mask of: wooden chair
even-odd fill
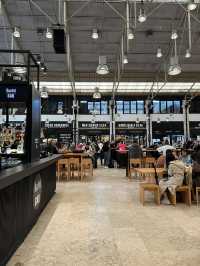
[[[89,158],[83,158],[82,160],[81,171],[82,171],[81,175],[82,179],[84,177],[86,177],[86,173],[89,173],[89,177],[90,175],[92,178],[93,174],[93,167],[92,160]]]
[[[79,179],[81,175],[81,171],[80,162],[79,158],[70,158],[68,159],[69,171],[69,178],[72,179],[77,178]]]
[[[185,175],[186,173],[186,185],[183,185],[176,188],[176,192],[180,192],[181,193],[184,195],[184,200],[187,205],[191,206],[191,197],[192,181],[192,167],[189,167],[189,169],[187,169]],[[173,205],[176,205],[176,193],[175,194],[173,197],[170,193],[169,197],[170,195],[170,200]]]
[[[141,168],[142,166],[142,159],[138,158],[139,159],[130,159],[129,162],[129,178],[130,180],[132,176],[132,172],[136,173],[135,170],[135,168],[139,168],[137,167]]]
[[[155,204],[160,205],[160,190],[158,185],[157,184],[149,183],[140,183],[140,201],[144,206],[145,196],[145,191],[149,191],[154,193]]]
[[[196,196],[197,208],[199,205],[199,197],[200,187],[196,187]]]
[[[148,157],[144,158],[144,167],[154,167],[154,166],[156,162],[155,158],[151,157]]]
[[[69,180],[69,168],[68,159],[60,159],[59,161],[58,159],[57,166],[57,174],[58,180],[59,182],[61,178],[67,178],[65,179]]]

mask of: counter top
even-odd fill
[[[38,161],[31,163],[22,164],[18,166],[8,169],[0,171],[0,190],[17,182],[23,179],[24,178],[29,176],[37,172],[54,163],[58,160],[64,156],[61,155],[53,155],[46,158],[38,160]]]

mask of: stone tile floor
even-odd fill
[[[175,207],[167,205],[156,206],[153,202],[153,198],[151,194],[147,194],[148,203],[144,207],[139,203],[138,194],[138,181],[128,181],[125,177],[125,170],[121,169],[101,169],[95,170],[93,180],[85,182],[65,182],[57,184],[57,193],[46,208],[35,226],[24,242],[16,252],[8,264],[8,266],[101,266],[175,266],[200,266],[200,210],[195,205],[190,208],[183,204],[179,204]]]

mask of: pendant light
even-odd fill
[[[20,38],[21,36],[20,31],[18,27],[15,27],[13,32],[13,36],[16,38]]]
[[[134,34],[132,29],[129,29],[128,32],[128,39],[130,40],[134,39]]]
[[[138,21],[141,23],[145,22],[147,18],[145,12],[143,0],[141,2],[141,7],[139,12],[140,12],[138,17]]]
[[[162,52],[161,48],[158,48],[157,51],[156,57],[159,58],[163,57],[162,56]]]
[[[123,64],[128,64],[128,59],[127,55],[124,55],[123,62]]]
[[[49,28],[47,28],[46,35],[47,40],[48,39],[52,39],[53,35],[51,29]]]
[[[176,30],[174,29],[173,28],[171,35],[171,39],[174,40],[178,38],[178,34]]]
[[[192,11],[196,9],[197,7],[197,5],[194,0],[189,0],[189,2],[187,6],[188,10]]]
[[[159,116],[157,119],[157,123],[160,124],[160,121],[161,123]]]
[[[97,29],[93,29],[92,34],[91,38],[92,37],[94,39],[98,39],[99,37],[98,30]]]
[[[106,56],[99,56],[99,65],[97,66],[96,73],[100,75],[105,75],[109,73],[109,69],[107,65],[107,60]]]
[[[15,60],[15,65],[18,65],[20,66],[15,66],[14,65],[13,70],[14,72],[18,74],[25,74],[27,70],[26,67],[22,66],[21,67],[20,65],[24,65],[24,59],[22,54],[18,53],[16,53]]]
[[[93,95],[93,99],[101,99],[101,94],[98,87],[95,87]]]
[[[41,56],[39,55],[37,55],[36,60],[37,64],[40,65],[41,63]]]
[[[185,58],[190,58],[191,57],[191,53],[189,49],[186,50]]]
[[[176,39],[174,39],[174,56],[171,56],[170,58],[170,62],[168,72],[169,75],[174,76],[180,74],[182,70],[180,64],[179,66],[177,51]]]

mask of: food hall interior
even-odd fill
[[[105,266],[109,265],[124,266],[145,266],[150,265],[161,266],[200,266],[199,232],[200,214],[199,204],[200,182],[200,37],[200,0],[62,0],[0,0],[0,266],[47,266],[51,265],[62,266]]]

